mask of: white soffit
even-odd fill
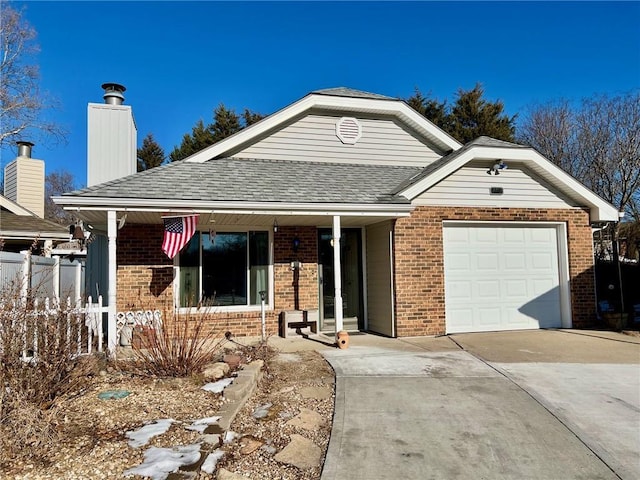
[[[401,100],[388,100],[309,94],[296,102],[250,126],[192,155],[184,160],[188,162],[203,163],[261,139],[270,132],[311,110],[317,109],[354,114],[366,114],[390,116],[394,117],[415,131],[427,141],[445,153],[463,147],[460,143],[414,110]]]
[[[556,187],[569,197],[575,199],[582,205],[590,209],[591,222],[604,221],[619,221],[618,209],[600,197],[564,171],[531,148],[506,148],[477,146],[471,148],[414,184],[397,193],[411,200],[416,197],[472,160],[487,160],[487,164],[500,158],[508,165],[509,161],[519,162],[525,165],[545,180]],[[508,175],[508,169],[503,173]]]

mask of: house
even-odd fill
[[[0,195],[0,233],[1,251],[10,252],[30,251],[35,254],[45,253],[49,255],[55,242],[64,242],[69,240],[69,229],[44,218],[45,176],[44,162],[31,157],[33,143],[20,141],[18,145],[18,156],[12,161],[7,164],[4,170],[4,195]]]
[[[275,334],[284,311],[318,311],[320,330],[364,330],[395,337],[495,330],[585,327],[595,319],[592,224],[619,221],[616,209],[531,148],[482,136],[464,146],[398,99],[345,88],[316,91],[251,126],[179,162],[122,177],[109,168],[107,180],[53,199],[105,232],[102,255],[109,260],[109,302],[113,318],[117,309],[143,308],[160,303],[176,307],[180,312],[210,312],[217,328],[238,335],[260,335],[261,324],[261,292],[265,292],[267,334]],[[197,231],[187,246],[171,261],[162,251],[163,217],[198,214]],[[130,107],[122,105],[124,87],[106,83],[108,109],[131,116]],[[135,126],[132,117],[118,137],[128,141]],[[126,141],[122,153],[112,157],[114,164],[122,163],[130,147]]]

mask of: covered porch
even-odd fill
[[[248,205],[211,208],[95,207],[80,206],[76,213],[92,231],[95,239],[90,245],[88,277],[89,290],[97,284],[108,301],[108,348],[117,346],[116,312],[123,309],[148,308],[150,303],[169,305],[177,312],[195,314],[207,311],[217,320],[215,326],[232,332],[236,336],[261,334],[261,320],[265,317],[266,335],[279,334],[284,312],[305,311],[317,316],[319,331],[334,336],[339,330],[372,332],[395,337],[393,269],[393,227],[396,219],[410,215],[410,205],[359,205],[358,207],[308,205],[282,206]],[[196,235],[172,261],[161,250],[164,217],[198,215]]]

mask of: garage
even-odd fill
[[[562,225],[546,224],[514,224],[506,223],[493,224],[444,223],[443,230],[445,289],[446,333],[453,333],[530,329],[562,327],[564,301],[563,280],[566,276],[563,272],[562,259],[566,257],[566,243],[562,234],[564,230]]]

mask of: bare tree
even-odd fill
[[[524,118],[519,130],[519,140],[534,147],[550,160],[575,177],[619,209],[633,216],[640,202],[640,92],[634,92],[623,95],[613,96],[603,95],[585,99],[573,108],[567,100],[533,107]]]
[[[54,221],[63,225],[68,225],[75,222],[72,214],[53,202],[51,197],[75,190],[76,188],[74,176],[69,172],[65,170],[58,170],[48,174],[45,179],[45,218]]]
[[[45,118],[46,111],[54,107],[56,103],[39,89],[39,67],[35,62],[39,47],[36,42],[36,31],[24,19],[21,12],[3,3],[0,13],[0,146],[11,144],[24,137],[27,132],[31,139],[44,134],[48,139],[55,138],[59,140],[64,138],[64,132],[61,127]]]

